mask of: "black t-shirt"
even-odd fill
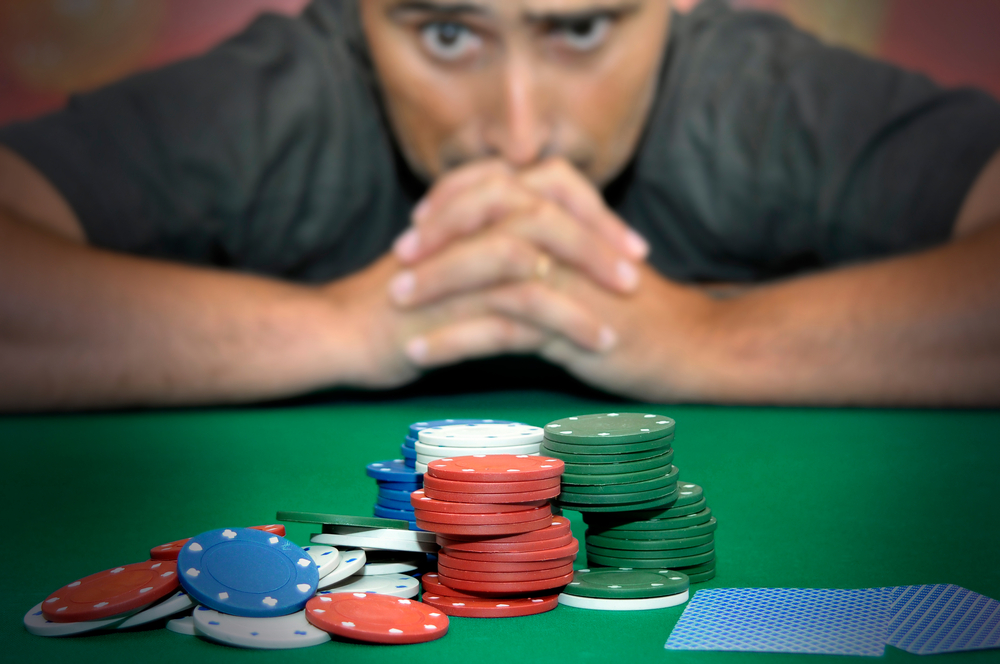
[[[651,263],[665,275],[682,280],[750,281],[923,248],[945,241],[973,180],[1000,144],[1000,103],[975,90],[945,91],[921,76],[823,44],[772,14],[736,11],[710,0],[688,15],[674,15],[656,100],[636,156],[605,194],[618,212],[652,243]],[[122,251],[309,281],[337,278],[361,268],[385,252],[404,227],[421,187],[401,162],[383,114],[378,89],[352,1],[317,0],[299,17],[262,16],[241,34],[200,57],[135,77],[93,93],[74,97],[64,111],[0,130],[0,140],[39,168],[69,200],[92,244]]]

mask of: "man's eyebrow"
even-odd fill
[[[597,4],[584,8],[566,11],[561,11],[525,12],[525,20],[530,23],[539,24],[552,24],[556,25],[569,24],[606,16],[613,17],[619,17],[634,13],[640,9],[640,2],[623,2],[612,4]]]
[[[490,13],[489,9],[482,5],[469,3],[459,3],[435,2],[424,0],[406,0],[390,8],[389,12],[393,14],[415,12],[453,16],[469,14],[485,15]]]

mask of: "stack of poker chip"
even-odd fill
[[[504,454],[511,455],[538,455],[543,436],[542,428],[519,423],[493,420],[475,421],[454,421],[450,424],[424,427],[419,430],[418,440],[414,442],[416,459],[415,470],[419,473],[426,473],[430,461],[460,456]]]
[[[420,528],[436,533],[440,546],[437,574],[423,575],[424,602],[437,607],[449,615],[471,617],[508,617],[538,614],[553,609],[558,603],[558,591],[573,579],[573,563],[580,546],[573,537],[568,519],[552,515],[548,500],[558,495],[563,463],[559,460],[542,456],[520,455],[482,455],[437,460],[429,463],[424,488],[410,496]]]
[[[588,526],[586,548],[589,565],[617,568],[662,569],[684,572],[693,584],[713,578],[715,568],[714,519],[705,505],[701,488],[687,482],[678,482],[679,470],[673,463],[674,419],[647,413],[605,413],[565,418],[546,425],[542,453],[561,459],[567,464],[558,503],[563,507],[581,512]],[[688,531],[686,523],[697,527]]]
[[[378,461],[367,465],[366,474],[375,479],[378,487],[376,502],[373,509],[374,516],[379,518],[406,521],[412,529],[417,529],[412,508],[408,499],[410,493],[422,487],[422,475],[406,465],[406,460],[395,459],[395,460]]]
[[[506,420],[483,419],[456,419],[458,418],[416,422],[411,424],[401,446],[401,453],[406,466],[412,469],[416,468],[417,457],[416,444],[419,440],[419,435],[422,430],[457,425],[508,424],[515,424]],[[421,473],[426,470],[426,461],[421,466]]]

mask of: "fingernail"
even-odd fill
[[[428,351],[428,345],[426,341],[423,337],[417,337],[407,343],[405,351],[410,360],[414,363],[419,365],[424,363],[427,357]]]
[[[390,283],[390,293],[394,301],[398,304],[406,304],[410,299],[414,290],[415,284],[415,277],[411,271],[405,271],[396,276]]]
[[[600,352],[607,352],[613,349],[617,345],[618,337],[615,331],[609,326],[606,325],[601,328],[599,336],[599,348]]]
[[[420,243],[419,233],[416,229],[410,228],[397,239],[394,245],[394,250],[397,256],[403,260],[411,260],[417,256]]]
[[[616,269],[617,271],[617,276],[620,286],[627,291],[631,291],[635,289],[638,284],[639,277],[638,270],[630,261],[622,260],[618,262]]]
[[[650,249],[648,242],[643,237],[633,230],[629,229],[626,234],[625,242],[630,255],[638,259],[646,259]]]
[[[413,210],[412,217],[414,223],[418,223],[422,222],[427,214],[429,207],[429,202],[426,198],[421,200]]]

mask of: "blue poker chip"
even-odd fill
[[[412,423],[409,427],[409,437],[418,438],[420,431],[427,428],[454,425],[481,424],[520,424],[518,423],[504,420],[484,419],[445,419],[438,420]]]
[[[415,444],[420,439],[410,436],[406,436],[404,440],[403,446],[411,449],[415,449]]]
[[[378,496],[396,502],[403,502],[410,505],[410,497],[413,491],[403,490],[399,491],[382,487],[378,488]]]
[[[424,488],[422,482],[399,482],[377,481],[377,484],[380,490],[387,489],[387,490],[404,491],[411,493],[416,490]]]
[[[402,445],[400,450],[405,461],[416,460],[416,453],[415,448],[406,447],[405,445]]]
[[[410,502],[397,501],[385,498],[380,495],[375,504],[384,508],[409,512],[410,514],[409,520],[413,520],[414,508]]]
[[[378,461],[367,465],[366,471],[369,476],[378,480],[416,484],[422,483],[423,473],[415,473],[414,469],[406,467],[402,459],[392,459],[394,460]]]
[[[388,518],[402,520],[409,522],[413,525],[415,525],[414,511],[407,511],[382,507],[376,504],[374,507],[374,515],[381,518]]]
[[[246,528],[224,528],[206,532],[190,539],[180,551],[177,563],[181,585],[199,603],[226,614],[249,617],[274,617],[299,612],[315,593],[318,585],[318,569],[310,555],[286,538],[267,532]]]

